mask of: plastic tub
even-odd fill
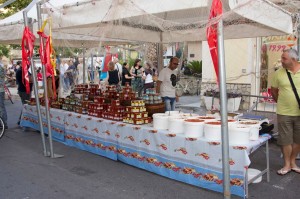
[[[168,129],[168,122],[169,124],[168,119],[169,118],[166,114],[162,113],[156,113],[154,114],[153,115],[153,126],[155,129],[159,129],[166,130]]]
[[[261,171],[256,169],[250,168],[248,170],[248,182],[250,180],[260,173]],[[254,181],[252,182],[254,183],[258,183],[262,181],[262,176],[261,176]]]
[[[184,120],[184,131],[185,137],[192,138],[196,138],[201,137],[203,136],[204,120],[196,119],[188,119]]]
[[[184,132],[184,128],[183,123],[184,123],[184,119],[180,117],[169,117],[168,124],[169,122],[169,129],[168,127],[169,132],[171,132],[173,134],[180,134]]]

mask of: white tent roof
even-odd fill
[[[195,41],[206,40],[206,24],[207,26],[211,0],[205,0],[198,1],[192,0],[127,0],[95,0],[93,1],[79,1],[79,3],[74,3],[66,4],[58,9],[53,9],[49,12],[56,24],[55,30],[64,33],[73,33],[101,37],[107,37],[117,39],[121,39],[151,42],[162,42]],[[291,14],[277,6],[266,0],[225,0],[223,4],[224,10],[224,35],[225,39],[253,37],[273,35],[291,34],[293,30],[292,19]]]
[[[206,27],[207,26],[211,0],[145,0],[49,0],[43,7],[47,8],[47,12],[53,19],[53,36],[55,45],[80,46],[84,42],[86,46],[92,45],[97,47],[100,41],[111,41],[125,43],[131,41],[156,42],[162,42],[166,43],[184,41],[195,41],[206,40]],[[290,14],[266,0],[223,0],[224,14],[224,36],[226,39],[287,34],[292,34],[292,18]],[[23,32],[23,14],[22,11],[0,21],[0,43],[20,43]],[[32,18],[36,21],[36,6],[28,8],[28,17]],[[37,29],[37,23],[35,22],[33,28],[34,33]],[[35,4],[39,0],[34,0],[31,4]]]

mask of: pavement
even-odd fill
[[[139,169],[123,163],[105,158],[91,153],[67,146],[63,144],[54,141],[53,146],[55,153],[64,155],[63,158],[52,159],[48,157],[44,157],[43,154],[40,134],[34,130],[21,128],[16,124],[22,107],[21,103],[17,96],[14,88],[9,88],[14,97],[14,105],[7,100],[5,102],[8,113],[8,129],[5,133],[4,137],[0,140],[0,199],[87,199],[85,198],[94,199],[104,198],[111,199],[156,199],[163,198],[178,199],[187,198],[192,199],[207,198],[212,199],[223,198],[223,194],[207,190],[169,179],[144,170]],[[271,142],[269,151],[270,153],[270,161],[271,181],[267,182],[264,175],[262,182],[249,185],[249,198],[295,199],[299,197],[300,174],[292,172],[284,176],[277,175],[276,172],[281,167],[283,162],[280,156],[280,151],[276,143]],[[263,170],[265,166],[265,148],[262,147],[250,156],[251,162],[250,167]],[[182,96],[177,107],[184,105],[194,104],[199,101],[199,96]],[[199,107],[193,108],[184,110],[194,110],[194,112],[205,111]],[[232,198],[240,198],[233,195]]]

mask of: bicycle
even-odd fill
[[[5,131],[5,129],[4,123],[1,117],[0,118],[0,140],[3,136]]]
[[[177,96],[182,96],[183,94],[196,95],[194,94],[200,95],[201,89],[201,83],[200,85],[201,80],[202,79],[198,78],[196,82],[194,78],[184,77],[180,79],[186,79],[186,81],[181,81],[177,82],[176,91]],[[200,77],[200,75],[196,74],[193,76],[198,77]]]
[[[11,102],[13,104],[14,104],[12,100],[11,94],[10,91],[6,85],[4,85],[4,89],[6,94],[7,94],[8,98]]]
[[[197,81],[196,90],[197,90],[196,93],[198,97],[201,93],[201,82],[202,74],[194,73],[193,76],[195,76],[197,79],[196,83]]]

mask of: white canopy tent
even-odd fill
[[[159,43],[166,43],[188,41],[199,41],[206,40],[206,28],[209,23],[208,19],[211,2],[210,0],[103,0],[81,0],[55,1],[55,0],[45,5],[48,15],[53,17],[53,30],[64,39],[72,35],[74,40],[82,38],[93,39],[97,38],[99,42],[104,38],[110,39]],[[292,34],[293,30],[292,18],[291,14],[281,9],[277,6],[266,0],[223,0],[224,12],[222,16],[224,23],[224,38],[228,39],[264,36],[273,35]],[[15,41],[20,38],[16,37],[11,39],[9,35],[5,35],[7,41]],[[225,115],[227,115],[226,107],[222,113],[222,123]],[[223,88],[220,94],[224,94],[227,91]],[[7,21],[0,21],[0,25],[8,22]],[[18,29],[11,26],[11,31]],[[221,81],[221,85],[225,85],[225,81]],[[61,7],[62,3],[68,3]],[[224,108],[226,103],[222,103]],[[225,99],[225,95],[221,97]]]
[[[112,44],[128,43],[133,41],[150,42],[159,42],[168,43],[184,41],[197,41],[206,40],[206,30],[211,0],[163,0],[154,0],[150,1],[146,0],[49,0],[43,5],[44,11],[43,18],[47,17],[46,12],[53,18],[53,38],[55,46],[81,46],[83,42],[88,47],[103,45],[108,41]],[[224,22],[224,38],[228,39],[276,35],[289,34],[293,33],[292,15],[286,11],[266,0],[223,0],[224,12],[223,16]],[[24,28],[22,11],[15,14],[0,21],[0,43],[5,44],[20,44]],[[28,17],[33,18],[33,32],[36,33],[37,27],[37,15],[35,6],[29,6],[23,10],[28,10]],[[39,0],[33,0],[31,5],[35,5]]]
[[[91,1],[85,0],[79,1],[74,0],[73,3],[66,4],[59,8],[48,8],[48,14],[55,20],[54,29],[57,32],[93,36],[105,38],[120,39],[157,43],[159,42],[166,43],[188,41],[199,41],[206,40],[206,30],[211,2],[210,0],[203,0],[199,1],[191,0],[154,0],[150,1],[146,0],[95,0]],[[266,0],[223,0],[224,10],[223,18],[224,22],[224,39],[244,38],[274,35],[291,34],[293,30],[292,18],[291,14],[272,3]]]
[[[50,0],[43,5],[43,19],[51,15],[53,23],[53,40],[55,46],[79,47],[83,44],[87,47],[96,47],[102,45],[131,43],[134,41],[160,43],[167,43],[187,41],[199,41],[206,40],[206,30],[211,0],[153,0],[151,1],[145,0]],[[279,7],[266,0],[223,0],[224,14],[223,13],[224,24],[224,39],[244,38],[273,35],[291,34],[293,30],[292,18],[291,14],[283,10]],[[24,28],[22,11],[0,21],[0,43],[5,44],[20,44]],[[36,33],[37,29],[37,15],[35,6],[29,6],[23,10],[28,10],[28,17],[33,18],[33,32]],[[33,5],[40,0],[34,0],[30,5]]]

